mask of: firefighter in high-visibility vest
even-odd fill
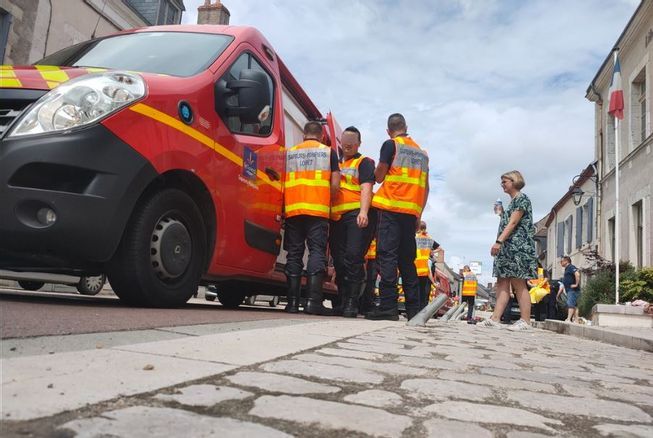
[[[382,184],[373,198],[372,206],[378,210],[377,249],[377,261],[380,272],[380,305],[365,316],[373,320],[398,320],[397,287],[397,269],[401,274],[406,302],[406,312],[409,319],[416,315],[419,310],[418,281],[416,269],[414,263],[416,252],[415,233],[428,197],[428,155],[407,133],[407,125],[404,117],[399,113],[389,116],[387,132],[390,137],[381,147],[379,162],[375,171],[376,181]]]
[[[337,276],[338,292],[341,298],[343,317],[355,318],[358,314],[359,299],[365,283],[365,254],[373,237],[376,214],[371,208],[372,190],[375,181],[373,160],[358,153],[361,142],[360,131],[351,125],[343,131],[341,137],[343,160],[340,166],[340,187],[331,204],[332,235],[330,239],[331,249]]]
[[[428,305],[431,286],[434,282],[432,272],[429,265],[429,261],[431,253],[436,247],[436,243],[427,232],[427,224],[422,220],[418,231],[415,236],[417,250],[416,251],[415,265],[418,277],[419,299],[419,311]]]
[[[323,128],[319,122],[311,121],[304,126],[304,141],[288,150],[286,154],[286,173],[284,189],[285,228],[284,249],[288,252],[285,270],[288,287],[288,304],[285,310],[291,313],[298,313],[301,294],[301,280],[303,269],[303,257],[306,246],[309,253],[306,269],[307,275],[308,298],[304,313],[324,315],[331,314],[331,310],[323,307],[323,284],[327,262],[326,256],[331,198],[338,191],[340,180],[339,165],[337,155],[333,149],[321,143],[323,136]]]
[[[467,318],[468,324],[473,324],[473,315],[476,293],[477,295],[478,282],[477,277],[467,264],[463,269],[463,281],[461,294],[462,298],[462,302],[466,302],[468,306]]]

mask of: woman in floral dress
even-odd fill
[[[527,196],[519,191],[525,186],[525,182],[520,172],[512,171],[501,175],[501,185],[504,191],[512,198],[506,210],[502,214],[496,241],[491,250],[491,255],[495,257],[493,275],[497,278],[496,289],[496,304],[492,317],[484,321],[480,326],[489,327],[500,327],[500,319],[509,301],[511,288],[518,300],[520,311],[520,320],[511,326],[510,330],[518,331],[530,329],[530,318],[531,302],[528,290],[527,280],[537,277],[537,263],[531,202]]]

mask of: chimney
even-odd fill
[[[205,0],[204,5],[198,7],[198,15],[197,24],[229,25],[230,13],[226,7],[218,0],[213,5],[210,0]]]

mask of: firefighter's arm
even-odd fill
[[[380,161],[375,170],[375,178],[377,183],[382,183],[384,180],[388,172],[389,168],[389,164],[381,162]]]
[[[371,204],[373,183],[361,183],[361,205],[359,213],[357,219],[357,224],[359,228],[363,228],[367,227],[369,222],[368,217],[369,209]]]
[[[340,182],[341,176],[340,171],[332,171],[331,173],[330,190],[331,195],[331,199],[335,199],[340,187]]]

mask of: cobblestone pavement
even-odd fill
[[[458,323],[432,323],[424,328],[411,328],[398,324],[249,366],[238,367],[213,376],[147,393],[120,398],[42,419],[19,422],[6,421],[4,436],[150,437],[207,436],[234,437],[332,437],[338,435],[392,437],[477,437],[608,436],[653,437],[653,354],[537,330],[514,333],[506,330],[486,329]]]

